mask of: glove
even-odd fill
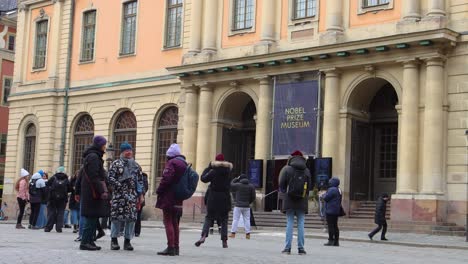
[[[109,193],[107,192],[105,192],[101,194],[101,199],[103,200],[107,200],[109,197]]]
[[[80,195],[76,195],[75,194],[74,199],[76,202],[80,202]]]

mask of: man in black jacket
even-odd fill
[[[375,218],[374,220],[378,227],[374,229],[371,233],[367,234],[371,241],[372,239],[373,241],[373,236],[377,233],[383,228],[381,235],[381,240],[385,241],[387,240],[385,236],[386,234],[387,229],[386,212],[386,205],[389,200],[389,195],[385,193],[384,192],[379,198],[376,205]]]
[[[44,230],[46,232],[50,232],[55,224],[56,228],[56,232],[61,233],[64,222],[64,213],[66,206],[68,198],[68,193],[71,192],[71,187],[68,178],[67,174],[64,173],[65,168],[62,166],[57,169],[56,174],[49,179],[46,184],[49,189],[49,199],[47,207],[47,214],[48,218],[46,226]]]
[[[233,179],[231,183],[231,190],[235,196],[235,206],[233,212],[233,219],[230,238],[234,238],[237,230],[240,216],[242,215],[244,223],[244,227],[246,234],[246,239],[250,239],[250,204],[255,201],[256,194],[255,193],[255,187],[251,184],[249,182],[246,175],[244,173],[238,177]]]

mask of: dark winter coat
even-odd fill
[[[387,201],[384,200],[383,197],[379,197],[379,198],[376,204],[375,216],[374,220],[377,225],[382,225],[386,223],[386,215]]]
[[[255,192],[255,188],[244,175],[241,175],[241,176],[232,180],[231,185],[231,191],[235,193],[234,194],[235,199],[234,199],[236,208],[237,207],[244,208],[249,208],[251,203],[255,201],[256,194]]]
[[[294,156],[289,159],[287,165],[283,167],[280,172],[279,185],[280,191],[282,192],[283,202],[283,206],[282,210],[284,214],[289,210],[296,210],[303,211],[306,215],[308,212],[308,198],[309,192],[311,188],[311,175],[309,170],[306,165],[306,158],[299,156]],[[306,196],[301,199],[293,199],[287,195],[288,185],[291,179],[296,173],[301,173],[307,176],[307,187]]]
[[[30,193],[30,203],[35,203],[33,204],[40,203],[47,203],[47,189],[46,184],[42,178],[39,174],[34,174],[30,180],[30,184],[34,181],[36,181],[36,192],[37,193],[33,194]]]
[[[142,176],[143,182],[143,193],[145,196],[148,191],[149,189],[148,175],[147,177],[144,173]],[[145,202],[144,200],[141,204],[142,207],[145,206]]]
[[[89,181],[83,173],[81,176],[81,181],[80,196],[82,209],[81,215],[88,217],[107,217],[109,214],[109,200],[104,200],[99,197],[106,191],[101,183],[106,181],[106,173],[103,166],[103,160],[102,158],[104,153],[101,148],[95,145],[92,145],[87,148],[83,154],[84,162],[84,169],[88,175]],[[94,200],[92,192],[92,187],[96,191],[98,198]]]
[[[48,187],[49,193],[49,201],[56,201],[56,190],[54,190],[53,185],[54,187],[54,183],[57,179],[60,180],[65,180],[65,183],[67,187],[66,194],[63,200],[68,200],[68,193],[72,192],[71,191],[70,183],[68,179],[68,176],[64,173],[57,173],[54,175],[47,181],[46,186]]]
[[[156,192],[158,196],[157,195],[157,199],[156,208],[164,210],[181,210],[183,202],[182,200],[176,200],[174,190],[173,192],[174,185],[179,182],[187,167],[187,164],[184,156],[179,156],[170,159],[166,163],[165,168],[163,172],[162,178],[158,188]]]
[[[231,209],[231,204],[230,187],[231,185],[230,174],[233,167],[232,163],[224,161],[213,161],[204,171],[201,176],[201,181],[205,183],[210,183],[210,192],[207,198],[207,216],[213,218],[220,219],[226,217]]]
[[[127,162],[121,158],[113,162],[109,170],[109,185],[112,189],[111,210],[111,220],[128,221],[136,221],[137,215],[137,202],[140,195],[142,194],[137,191],[137,185],[143,186],[143,179],[141,167],[135,162],[136,167],[130,172],[131,178],[123,180],[119,179],[127,168]]]
[[[78,180],[78,177],[73,177],[70,182],[71,189],[71,193],[69,201],[69,209],[72,210],[79,210],[80,206],[80,203],[75,200],[75,195],[79,194],[76,190],[76,184]]]
[[[326,203],[326,215],[339,216],[340,216],[342,197],[338,185],[339,187],[340,182],[338,178],[331,178],[329,182],[329,187],[323,198]]]

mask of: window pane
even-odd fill
[[[12,79],[8,78],[6,78],[5,80],[4,78],[3,91],[3,102],[5,105],[8,101],[8,97],[9,97],[12,85]]]
[[[8,50],[13,51],[15,50],[15,36],[11,35],[8,38]]]
[[[81,60],[84,61],[89,61],[93,59],[94,57],[95,31],[96,11],[91,11],[86,13],[85,13],[84,17],[83,32],[82,54],[82,56]]]
[[[180,46],[181,44],[182,21],[183,5],[183,1],[179,0],[168,0],[168,5],[166,25],[166,42],[165,47],[173,47]]]
[[[124,13],[122,27],[122,37],[121,50],[121,54],[131,54],[135,52],[135,46],[136,26],[136,22],[137,2],[136,1],[132,2],[124,3]]]
[[[45,21],[41,21],[36,24],[36,45],[34,63],[34,68],[41,68],[45,67],[46,44],[47,42],[47,32],[48,20],[43,20]]]
[[[34,171],[35,145],[36,147],[36,129],[34,124],[30,124],[27,128],[26,130],[25,139],[24,151],[23,164],[24,169],[25,169],[30,172]]]

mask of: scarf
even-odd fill
[[[142,185],[138,179],[139,172],[140,168],[139,166],[133,158],[128,159],[124,157],[122,153],[120,158],[122,161],[124,165],[124,169],[123,173],[119,176],[118,181],[122,183],[124,181],[128,179],[134,179],[136,188],[137,189],[137,193],[140,194],[142,193]]]

